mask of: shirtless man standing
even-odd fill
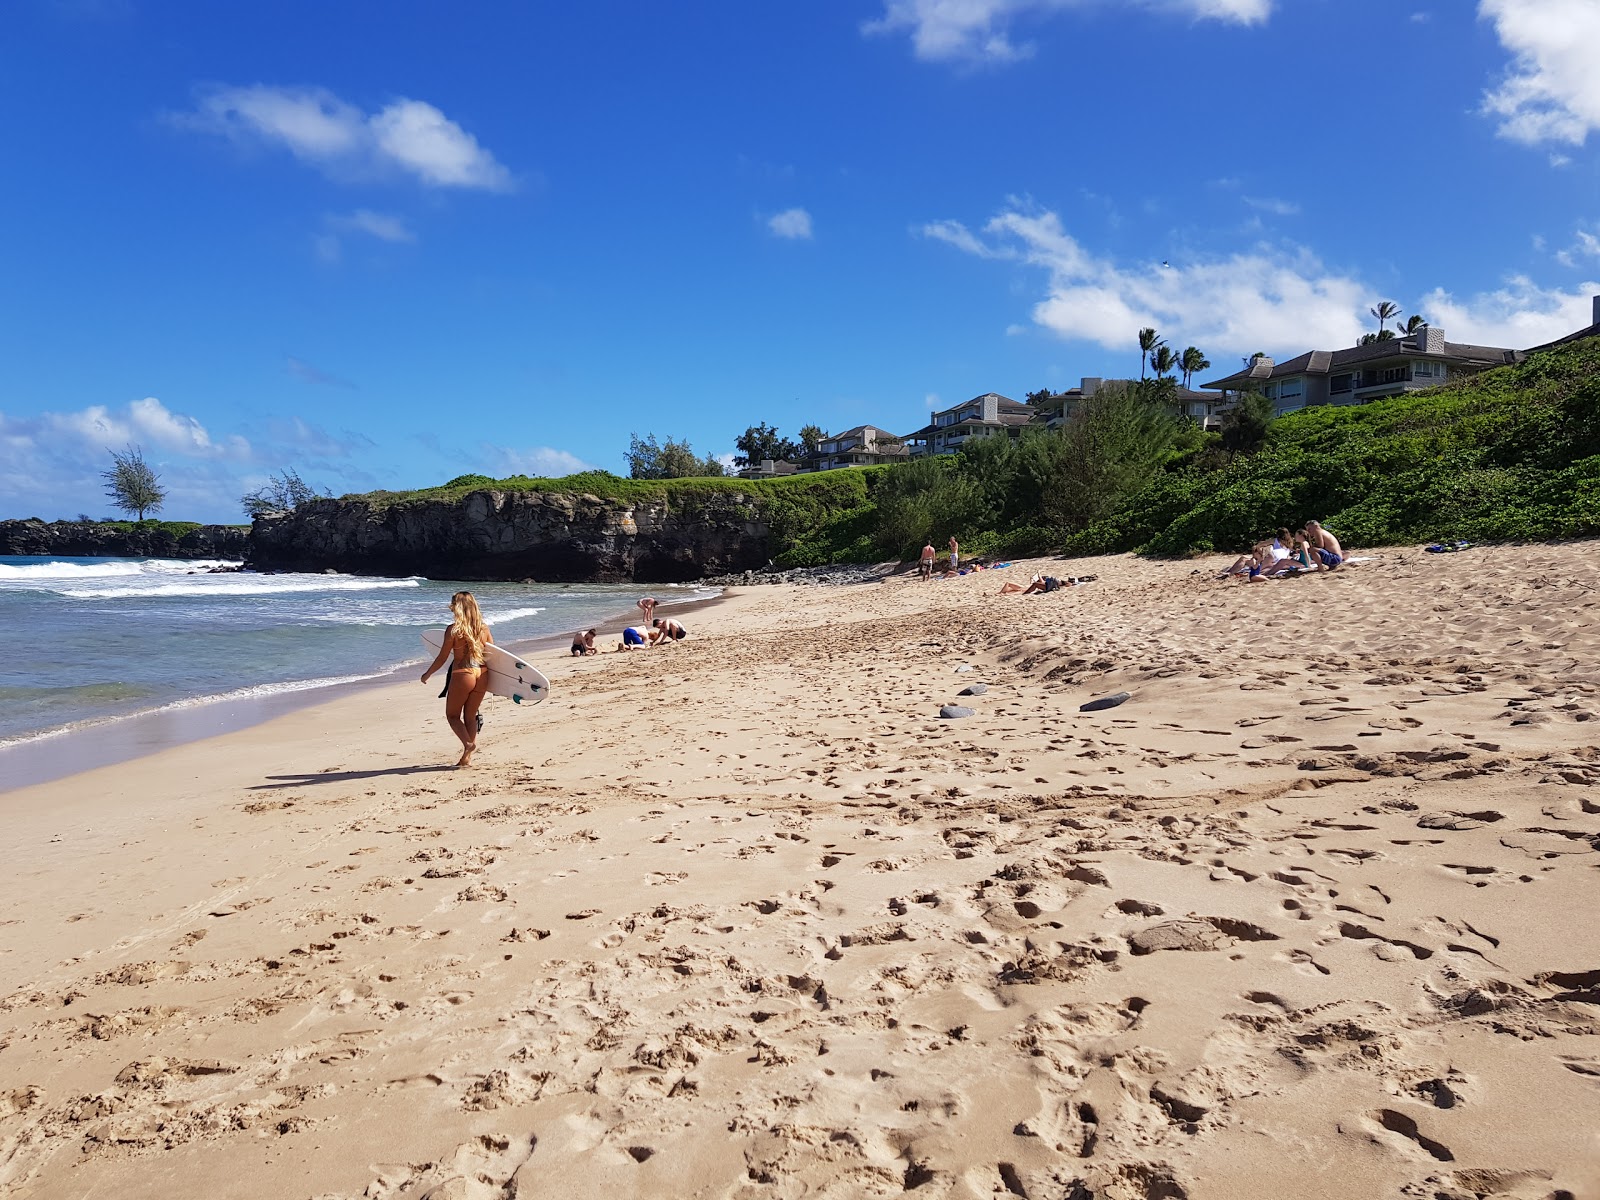
[[[924,582],[930,580],[932,576],[936,555],[934,548],[929,541],[922,549],[919,565],[919,575]]]
[[[1322,527],[1318,521],[1307,521],[1305,529],[1310,545],[1311,552],[1319,571],[1336,569],[1343,561],[1343,549],[1336,537]]]
[[[953,575],[958,573],[959,563],[959,545],[957,539],[952,535],[949,540],[949,574]]]

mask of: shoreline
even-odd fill
[[[256,696],[220,696],[178,701],[158,708],[49,729],[23,736],[0,749],[0,797],[22,788],[65,780],[84,772],[135,760],[201,741],[247,730],[285,715],[401,686],[413,666],[428,662],[426,653],[416,659],[367,676],[297,687],[287,683],[279,690]],[[528,654],[567,648],[570,634],[563,633],[507,642],[507,648]],[[663,600],[660,609],[681,614],[713,606],[725,600],[727,588],[721,594],[697,600]],[[627,611],[608,616],[594,626],[604,635],[613,625],[618,630],[630,620]]]

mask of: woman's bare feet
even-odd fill
[[[461,757],[456,764],[457,768],[466,768],[471,766],[472,757],[475,751],[475,743],[464,746]]]

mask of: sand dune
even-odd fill
[[[661,651],[546,661],[556,695],[531,713],[491,704],[478,767],[460,773],[431,688],[376,691],[211,741],[5,797],[10,853],[0,939],[0,1193],[8,1196],[491,1197],[1023,1197],[1116,1200],[1243,1197],[1600,1198],[1600,630],[1600,569],[1591,546],[1478,549],[1446,557],[1394,550],[1334,575],[1257,586],[1216,582],[1212,564],[1078,563],[1097,583],[1038,597],[993,595],[1020,567],[931,584],[754,589],[695,616],[691,641]],[[1132,699],[1095,714],[1077,706],[1116,690]]]

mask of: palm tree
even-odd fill
[[[1141,329],[1138,334],[1138,340],[1141,351],[1141,380],[1146,379],[1146,365],[1147,357],[1159,346],[1163,345],[1163,341],[1152,326]]]
[[[1397,318],[1401,311],[1399,307],[1391,301],[1383,300],[1376,306],[1369,309],[1370,314],[1380,321],[1379,334],[1383,333],[1387,320]]]
[[[1211,363],[1197,347],[1189,346],[1183,351],[1179,359],[1179,367],[1183,374],[1183,386],[1188,389],[1194,375],[1211,367]]]
[[[1416,333],[1427,324],[1424,318],[1419,314],[1414,314],[1407,319],[1404,325],[1400,327],[1401,336],[1409,336]]]
[[[1158,343],[1150,355],[1150,366],[1154,371],[1158,380],[1170,376],[1179,365],[1179,360],[1170,347],[1163,343]]]

